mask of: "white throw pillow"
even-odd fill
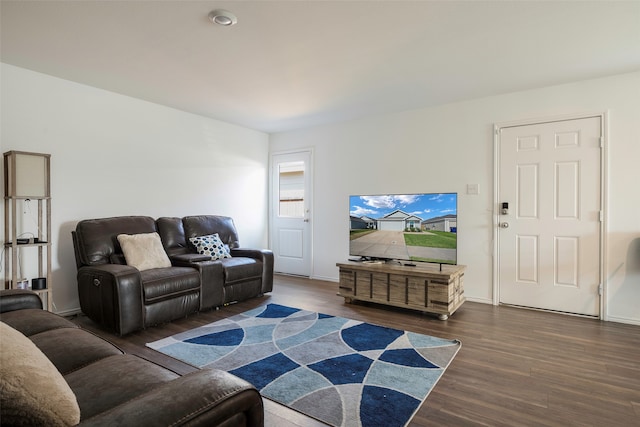
[[[213,261],[214,260],[225,258],[232,258],[226,246],[219,237],[218,233],[211,235],[200,236],[189,238],[189,240],[195,247],[199,254],[211,256]]]
[[[0,399],[0,418],[3,424],[16,425],[69,426],[78,424],[80,420],[80,409],[75,395],[61,374],[53,364],[31,340],[4,322],[0,322],[0,340],[2,347],[0,354],[0,376],[2,380]]]
[[[157,268],[170,267],[171,263],[162,245],[162,241],[157,232],[147,233],[129,235],[125,234],[121,234],[117,236],[118,241],[120,244],[127,264],[136,268],[141,271]]]

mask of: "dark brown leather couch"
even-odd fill
[[[273,254],[270,250],[241,248],[234,223],[231,217],[209,215],[181,217],[163,217],[156,220],[145,216],[129,216],[84,220],[79,222],[72,234],[78,271],[77,276],[81,310],[90,318],[107,329],[122,335],[154,325],[168,322],[199,311],[219,307],[228,303],[256,297],[273,290]],[[138,234],[157,232],[160,236],[165,250],[172,266],[141,271],[127,264],[117,239],[118,234]],[[215,234],[227,245],[232,257],[213,261],[210,257],[198,254],[188,240],[192,237]]]
[[[43,310],[39,297],[34,292],[23,290],[2,290],[0,294],[0,319],[29,338],[58,369],[76,397],[81,413],[79,425],[86,426],[245,426],[264,426],[264,414],[262,398],[256,389],[249,383],[227,372],[211,369],[204,369],[182,376],[149,361],[123,352],[114,345],[81,328],[64,318]]]

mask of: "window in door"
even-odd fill
[[[278,214],[280,217],[293,218],[300,218],[304,217],[304,187],[305,183],[304,178],[304,162],[299,161],[284,163],[279,164],[279,181]]]

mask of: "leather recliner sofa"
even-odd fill
[[[204,369],[181,375],[135,355],[127,354],[111,343],[79,327],[71,321],[42,309],[42,303],[37,294],[26,290],[1,290],[0,295],[0,331],[2,335],[2,400],[0,417],[4,425],[154,426],[245,426],[260,427],[264,425],[263,401],[257,390],[249,383],[229,373],[214,369]],[[18,332],[9,333],[9,327]]]
[[[244,300],[262,295],[273,289],[273,254],[270,250],[241,248],[234,223],[231,217],[211,215],[181,217],[161,217],[156,220],[146,216],[128,216],[83,220],[78,223],[72,234],[76,260],[79,298],[82,312],[95,322],[118,334],[123,335],[151,326],[168,322],[199,311],[219,307],[231,302]],[[117,236],[121,234],[133,235],[157,232],[172,266],[140,271],[127,263]],[[190,237],[203,236],[217,234],[229,250],[231,257],[215,260],[210,257],[199,254],[189,241]]]

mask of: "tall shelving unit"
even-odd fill
[[[5,214],[5,240],[4,245],[5,289],[13,289],[24,288],[25,278],[30,289],[33,279],[37,279],[36,284],[43,289],[31,289],[42,298],[44,307],[49,311],[53,310],[51,271],[51,208],[50,185],[50,154],[35,153],[18,151],[9,151],[4,153]],[[37,251],[37,274],[35,266],[30,266],[31,278],[22,276],[22,269],[26,265],[20,265],[22,251],[29,251],[30,259],[35,258],[33,251]],[[35,227],[38,229],[30,232],[23,231],[28,227]],[[32,202],[37,203],[36,212],[32,211]]]

